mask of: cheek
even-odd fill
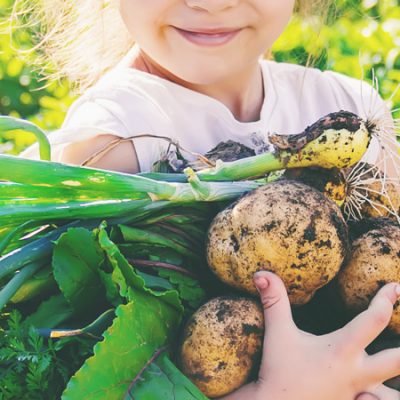
[[[149,26],[150,27],[154,25],[154,18],[162,11],[158,10],[154,0],[119,0],[119,11],[122,19],[126,27],[134,39],[148,35]],[[144,6],[142,2],[147,1],[148,5]]]
[[[266,35],[270,35],[271,39],[276,40],[282,32],[290,20],[294,10],[295,0],[286,0],[266,2],[266,1],[260,0],[260,13],[259,11],[260,19],[260,28],[264,31]]]
[[[288,22],[293,14],[294,8],[296,1],[294,0],[269,1],[262,0],[258,0],[258,5],[260,13],[269,23],[283,24]]]
[[[119,11],[121,18],[123,21],[128,31],[133,35],[134,35],[133,29],[135,25],[134,17],[135,13],[136,5],[136,0],[130,1],[132,0],[120,0],[119,5]]]

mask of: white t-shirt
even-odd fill
[[[224,104],[213,98],[189,89],[157,76],[124,66],[118,66],[105,75],[72,104],[60,129],[50,133],[49,138],[59,158],[61,145],[90,138],[100,134],[111,134],[125,138],[145,133],[173,138],[185,149],[198,153],[204,154],[222,141],[232,139],[260,151],[260,140],[267,143],[269,133],[296,134],[328,113],[341,110],[351,111],[362,117],[384,113],[384,102],[370,85],[338,73],[267,60],[260,60],[264,85],[265,96],[259,121],[250,122],[239,122]],[[168,147],[168,141],[145,137],[132,139],[135,146],[141,172],[150,171],[152,165]],[[377,160],[379,146],[373,141],[363,160],[373,163]],[[33,145],[20,155],[24,157],[38,158],[37,146]],[[184,153],[185,157],[192,161],[195,157]],[[58,161],[56,155],[53,161]]]

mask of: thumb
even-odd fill
[[[259,293],[264,310],[264,315],[266,331],[270,335],[274,332],[287,334],[290,328],[296,328],[292,316],[289,299],[284,284],[278,275],[268,271],[259,271],[254,274],[254,282]]]

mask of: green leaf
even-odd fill
[[[156,289],[163,290],[169,290],[174,289],[174,286],[166,279],[156,276],[152,275],[139,271],[137,271],[137,275],[141,276],[145,283],[145,286],[153,290],[158,290]]]
[[[99,274],[99,265],[104,261],[104,256],[93,235],[89,230],[82,228],[70,228],[66,233],[62,234],[55,244],[53,255],[53,266],[54,276],[59,286],[65,297],[79,314],[93,314],[93,312],[102,308],[107,304],[105,289]]]
[[[158,292],[147,287],[144,280],[129,263],[120,251],[117,245],[111,241],[104,227],[100,227],[98,231],[98,238],[100,246],[106,254],[113,268],[112,276],[115,282],[119,285],[121,296],[129,298],[130,288],[139,290],[157,297],[161,300],[176,308],[179,313],[183,313],[183,308],[177,290],[169,290]]]
[[[120,296],[117,284],[114,281],[111,273],[108,273],[104,271],[100,270],[99,273],[100,279],[101,279],[106,291],[106,297],[109,303],[116,307],[119,305],[123,303],[123,298]]]
[[[37,310],[23,321],[28,325],[31,325],[38,328],[54,328],[58,326],[65,321],[73,316],[74,311],[62,294],[50,297],[49,299],[41,303]]]
[[[129,290],[132,301],[126,305],[119,306],[116,310],[116,318],[112,326],[105,332],[103,341],[96,344],[94,348],[94,356],[88,359],[82,367],[71,379],[62,397],[63,400],[107,400],[120,399],[127,390],[132,377],[136,376],[153,354],[156,349],[170,342],[175,336],[180,324],[181,314],[174,308],[152,295],[138,290]]]
[[[192,308],[197,308],[204,302],[206,295],[205,291],[200,285],[198,281],[179,272],[171,270],[165,270],[160,269],[158,272],[161,277],[167,278],[178,292],[181,299],[189,303]]]
[[[164,352],[145,368],[135,379],[129,390],[125,395],[124,400],[207,400],[207,398],[172,362],[168,357],[168,355]]]

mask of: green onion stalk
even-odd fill
[[[20,271],[14,275],[12,279],[0,290],[0,311],[23,284],[25,282],[37,272],[46,264],[46,260],[40,260],[27,265]]]

